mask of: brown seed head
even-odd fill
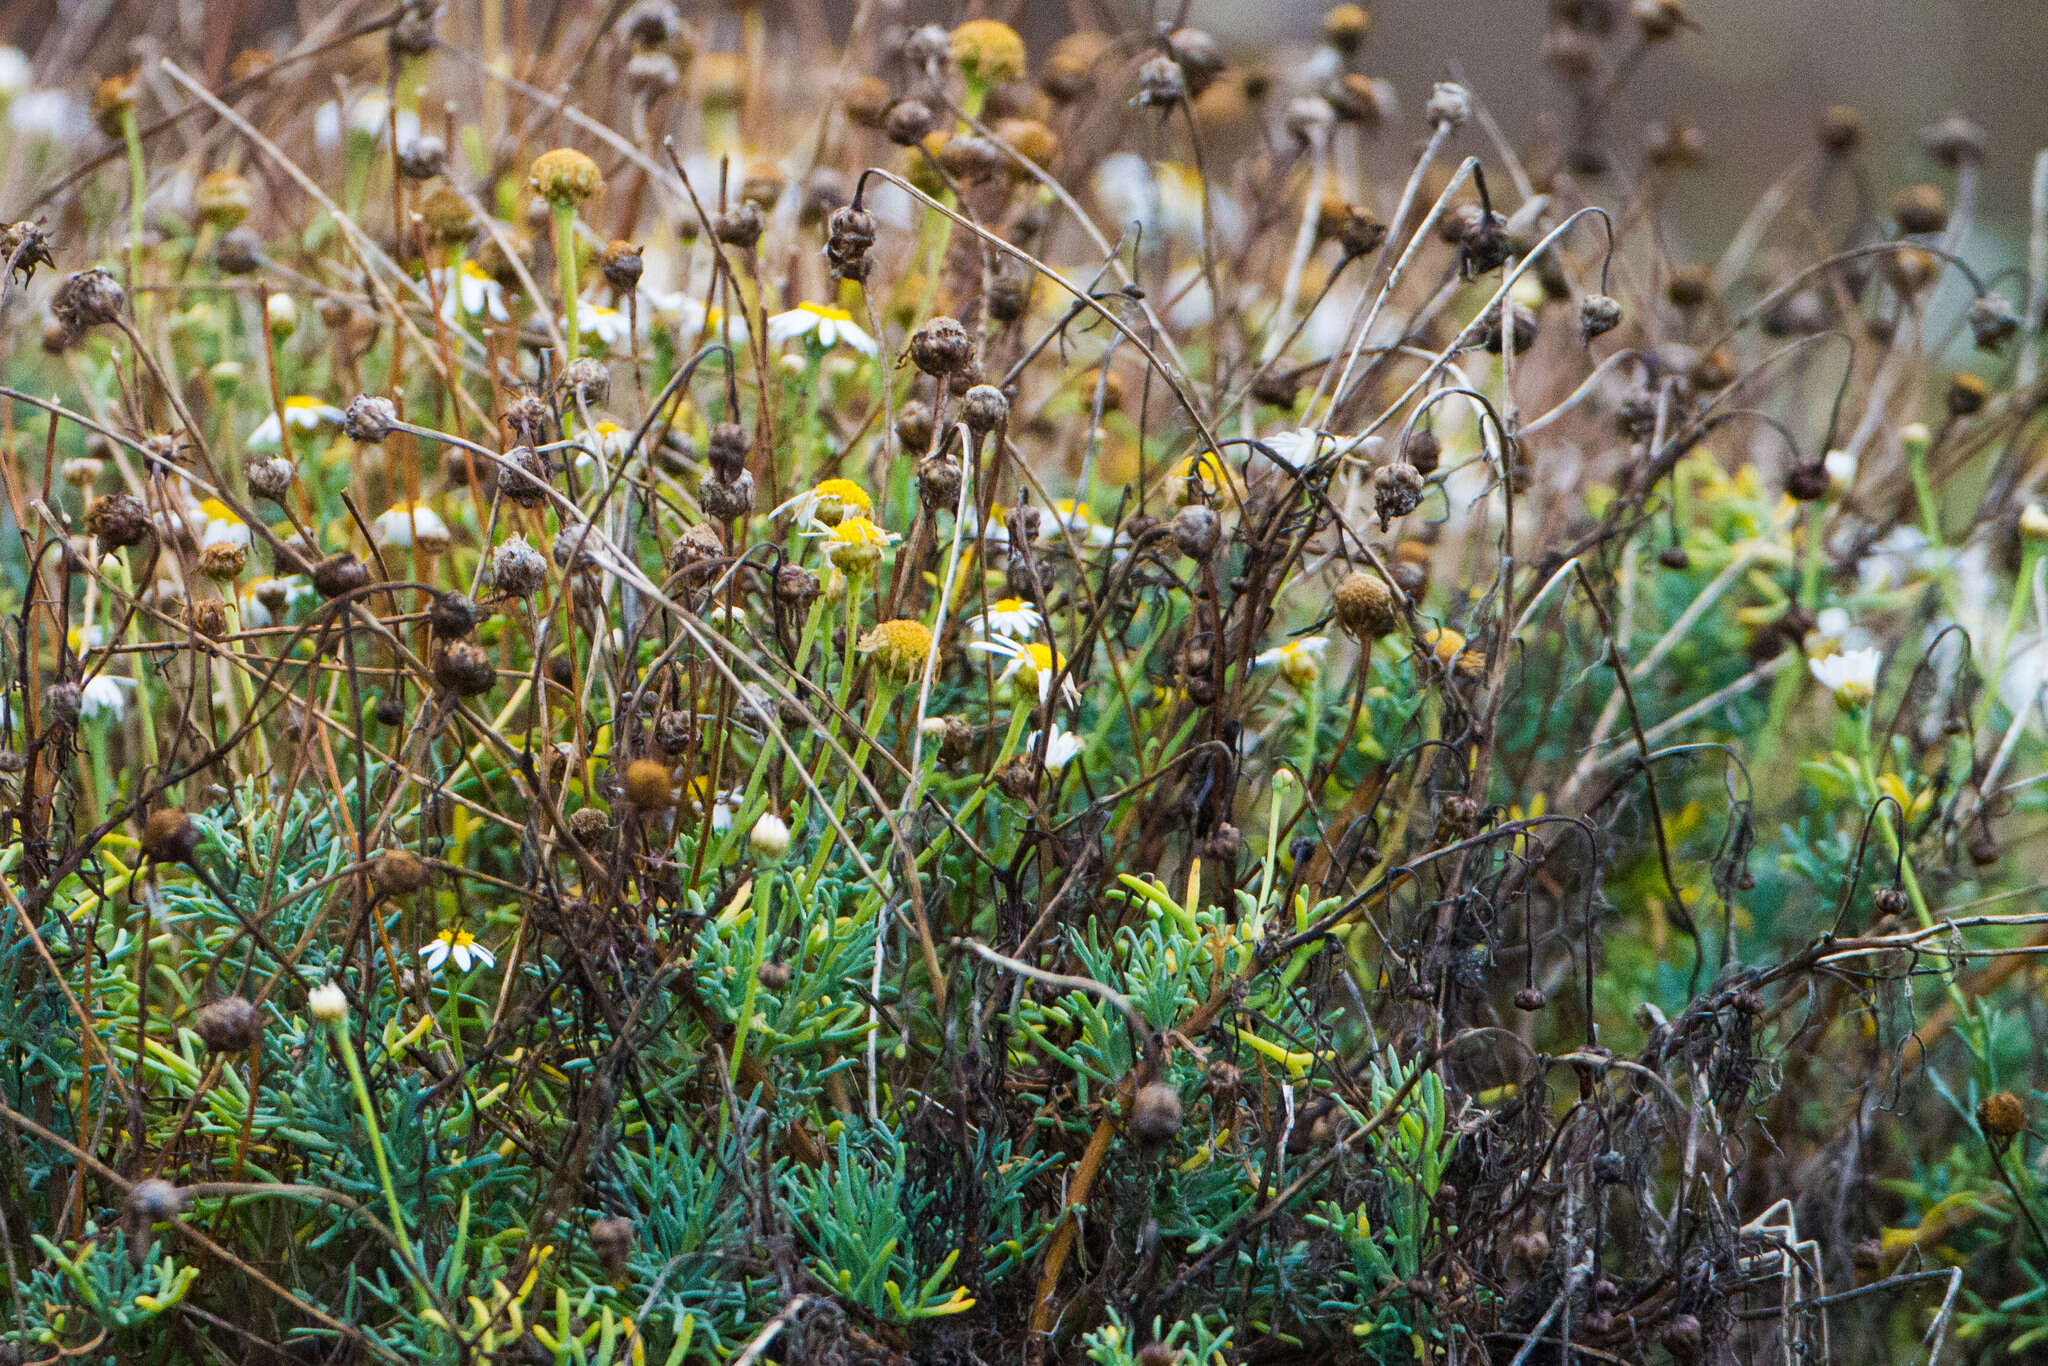
[[[230,995],[205,1004],[195,1015],[195,1029],[204,1045],[213,1053],[231,1053],[245,1051],[259,1043],[264,1029],[260,1009],[242,995]]]
[[[143,854],[156,862],[172,864],[189,864],[196,853],[200,836],[197,825],[186,811],[173,807],[158,807],[146,819],[139,843]]]

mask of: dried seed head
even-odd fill
[[[1974,299],[1969,316],[1969,321],[1976,347],[1996,355],[2017,333],[2022,323],[2018,313],[2003,296],[1995,292],[1987,292]]]
[[[1027,272],[1006,267],[997,268],[989,282],[985,302],[990,319],[997,323],[1011,323],[1024,316],[1029,306],[1034,278]]]
[[[1372,640],[1392,634],[1398,624],[1398,613],[1392,589],[1377,576],[1363,571],[1352,571],[1340,582],[1333,595],[1334,609],[1339,626],[1360,640]]]
[[[1369,12],[1362,6],[1351,3],[1339,3],[1325,12],[1322,30],[1324,40],[1345,57],[1354,56],[1362,45],[1370,29],[1371,19]]]
[[[1514,998],[1514,1005],[1519,1010],[1530,1013],[1542,1010],[1547,1003],[1547,995],[1540,987],[1528,986],[1517,991]]]
[[[1932,253],[1915,247],[1886,253],[1883,258],[1886,276],[1896,289],[1908,296],[1915,295],[1929,287],[1939,275],[1942,261]]]
[[[246,547],[236,542],[220,541],[204,545],[199,556],[199,569],[204,576],[217,582],[227,582],[239,576],[247,566],[248,552]]]
[[[437,136],[421,135],[406,143],[398,149],[396,160],[400,174],[408,180],[426,181],[442,174],[446,168],[447,150],[445,143]]]
[[[9,273],[20,275],[23,284],[31,281],[37,266],[45,264],[54,265],[48,234],[37,221],[22,220],[0,227],[0,261],[10,262]]]
[[[252,492],[280,503],[296,476],[296,468],[290,460],[280,456],[251,461],[245,468],[245,476]]]
[[[984,434],[1000,426],[1008,417],[1010,406],[1008,398],[1001,389],[989,384],[977,384],[969,389],[963,399],[961,413],[963,422],[975,433]]]
[[[1346,257],[1355,258],[1371,254],[1385,242],[1386,227],[1362,206],[1353,204],[1347,206],[1342,219],[1336,230],[1336,237]]]
[[[1156,1340],[1147,1343],[1138,1350],[1135,1358],[1136,1366],[1177,1366],[1183,1355],[1180,1349]]]
[[[903,99],[892,105],[884,118],[883,129],[891,141],[903,147],[916,147],[937,125],[936,117],[930,107],[921,101],[913,99]]]
[[[408,849],[394,847],[381,850],[371,859],[368,872],[371,884],[376,891],[385,897],[401,897],[416,893],[428,885],[432,874],[427,864]]]
[[[1027,53],[1024,42],[1015,29],[999,21],[982,19],[968,21],[953,29],[948,39],[948,51],[954,63],[970,82],[992,85],[1016,79],[1024,74]]]
[[[944,378],[963,371],[973,360],[973,340],[961,323],[952,317],[940,316],[932,319],[914,333],[910,341],[909,352],[913,363],[922,371],[935,377]]]
[[[1149,1147],[1160,1145],[1172,1139],[1179,1129],[1182,1121],[1182,1106],[1177,1091],[1167,1082],[1153,1081],[1138,1090],[1131,1103],[1128,1120],[1130,1132],[1143,1145]]]
[[[1166,39],[1167,50],[1181,68],[1190,96],[1199,96],[1223,72],[1224,60],[1221,48],[1214,36],[1205,30],[1189,27],[1182,27],[1171,32]]]
[[[755,201],[744,199],[725,211],[713,214],[711,220],[713,235],[719,242],[745,250],[751,250],[759,240],[765,228],[765,220],[760,207]]]
[[[624,1274],[634,1238],[634,1226],[630,1219],[614,1216],[597,1220],[590,1226],[590,1237],[592,1249],[606,1275],[615,1278]]]
[[[827,221],[827,237],[824,253],[834,272],[844,278],[864,281],[868,272],[868,255],[874,244],[876,236],[876,223],[872,213],[844,204],[832,212]]]
[[[1169,108],[1184,101],[1188,96],[1188,84],[1181,65],[1168,55],[1160,54],[1149,58],[1140,68],[1138,74],[1138,91],[1134,101],[1141,105]]]
[[[1895,193],[1891,201],[1891,211],[1901,233],[1910,235],[1938,233],[1946,228],[1950,218],[1943,193],[1934,185],[1923,184],[1904,187]]]
[[[620,20],[620,29],[635,46],[645,49],[667,46],[682,29],[681,15],[672,0],[638,0]]]
[[[213,1053],[232,1053],[245,1051],[259,1044],[263,1031],[263,1021],[259,1008],[242,995],[230,995],[210,1002],[199,1009],[195,1017],[195,1030],[206,1047]]]
[[[479,696],[490,691],[497,679],[488,651],[468,641],[453,641],[440,646],[433,659],[434,676],[437,683],[459,697]]]
[[[956,510],[963,481],[962,469],[959,463],[948,455],[941,454],[928,457],[919,463],[917,471],[918,491],[921,505],[932,515]]]
[[[1822,114],[1818,125],[1817,136],[1823,150],[1828,156],[1839,158],[1848,156],[1860,146],[1864,136],[1864,124],[1860,112],[1851,105],[1837,104],[1829,107]]]
[[[1986,381],[1977,375],[1966,373],[1958,373],[1951,376],[1946,395],[1946,406],[1950,416],[1961,417],[1976,413],[1984,407],[1989,395],[1989,387]]]
[[[1704,134],[1696,126],[1682,120],[1660,120],[1652,123],[1645,129],[1645,148],[1650,163],[1659,170],[1674,171],[1694,167],[1702,160],[1705,147]]]
[[[1098,30],[1085,29],[1068,34],[1057,42],[1048,55],[1039,76],[1040,86],[1053,101],[1064,104],[1079,100],[1094,86],[1094,67],[1111,45],[1110,36]]]
[[[1984,155],[1985,133],[1981,127],[1959,113],[1951,113],[1922,131],[1921,143],[1928,156],[1943,168],[1953,171],[1982,163]]]
[[[196,854],[200,837],[199,828],[187,812],[176,807],[159,807],[146,818],[139,842],[143,854],[155,862],[171,864],[189,864]]]
[[[454,591],[434,593],[428,612],[428,620],[432,636],[437,639],[458,639],[466,637],[475,629],[481,614],[476,604],[467,595]]]
[[[668,766],[656,760],[643,758],[634,760],[628,764],[623,775],[623,789],[628,802],[643,810],[665,809],[672,803],[673,773]]]
[[[786,562],[777,571],[774,581],[775,600],[800,612],[808,608],[820,596],[821,588],[816,574],[800,565]]]
[[[1873,906],[1879,917],[1894,916],[1903,916],[1910,908],[1910,898],[1903,888],[1894,886],[1885,886],[1877,889],[1873,895]]]
[[[1705,266],[1689,265],[1675,269],[1667,283],[1666,296],[1673,305],[1682,309],[1694,309],[1705,303],[1712,293],[1711,273]]]
[[[568,148],[559,148],[543,154],[534,161],[530,170],[530,187],[550,204],[576,206],[603,192],[603,176],[595,161],[582,152]]]
[[[651,102],[676,89],[682,81],[682,66],[671,53],[658,50],[636,51],[628,60],[625,73],[627,88],[641,100]]]
[[[194,208],[199,219],[220,231],[231,230],[248,217],[255,204],[255,188],[247,178],[232,170],[222,169],[211,172],[200,181],[194,192]]]
[[[1630,17],[1646,41],[1657,42],[1671,38],[1687,20],[1680,0],[1631,0]]]
[[[898,412],[895,428],[897,438],[904,450],[915,453],[923,453],[931,449],[936,430],[934,415],[930,407],[921,399],[911,399]]]
[[[395,404],[389,398],[364,394],[352,399],[344,411],[343,430],[353,440],[363,444],[380,444],[386,439],[399,419]]]
[[[597,807],[585,806],[571,812],[567,818],[567,824],[570,831],[578,841],[588,844],[600,839],[610,828],[610,819],[606,812]]]
[[[107,76],[97,84],[89,107],[95,124],[110,137],[122,138],[124,117],[133,114],[139,93],[140,71],[133,71]]]
[[[638,245],[616,239],[608,243],[601,255],[599,263],[600,271],[608,286],[620,295],[631,294],[637,287],[643,272],[642,252]]]
[[[49,726],[65,729],[76,724],[81,714],[83,698],[82,688],[77,682],[62,681],[45,687],[42,699],[43,710]]]
[[[883,129],[894,95],[887,82],[876,76],[868,75],[854,78],[849,84],[843,97],[843,106],[850,120],[858,126],[876,130]]]
[[[1221,520],[1213,510],[1199,504],[1191,504],[1180,509],[1169,524],[1171,534],[1177,548],[1185,555],[1198,561],[1206,561],[1215,551],[1221,538]]]
[[[752,443],[745,429],[735,422],[721,422],[712,427],[706,446],[706,459],[714,476],[728,480],[735,478],[744,471]]]
[[[1978,1105],[1976,1115],[1979,1126],[1988,1138],[2002,1143],[2017,1137],[2027,1127],[2024,1103],[2018,1095],[2011,1091],[1999,1091],[1985,1096]]]
[[[699,504],[707,516],[717,521],[732,522],[751,514],[756,504],[755,480],[750,472],[743,469],[731,480],[721,479],[714,472],[700,483],[697,494]]]
[[[601,406],[609,396],[611,378],[609,369],[603,361],[591,356],[583,356],[567,365],[562,374],[561,389],[570,401],[592,407]]]
[[[169,1181],[156,1178],[148,1178],[137,1182],[129,1191],[125,1207],[139,1222],[146,1225],[175,1218],[184,1208],[184,1194]]]
[[[75,335],[92,326],[115,323],[120,317],[125,303],[125,291],[112,274],[99,267],[71,275],[60,287],[51,305],[53,315]]]
[[[1454,82],[1439,82],[1433,87],[1432,94],[1424,109],[1425,117],[1433,127],[1458,127],[1468,120],[1471,112],[1471,99],[1468,89]]]
[[[670,572],[680,574],[703,565],[720,562],[725,555],[724,547],[716,532],[710,526],[698,524],[686,527],[666,554],[665,563]]]
[[[1583,297],[1580,308],[1580,319],[1583,338],[1588,342],[1614,329],[1622,321],[1623,311],[1619,301],[1605,294],[1594,294]]]
[[[1384,82],[1353,72],[1335,77],[1322,87],[1321,92],[1338,122],[1361,125],[1366,130],[1377,129],[1395,113],[1396,105],[1390,89]]]
[[[136,497],[122,492],[95,497],[85,511],[85,527],[95,536],[102,550],[122,548],[140,543],[149,535],[151,524],[146,506]]]
[[[323,598],[334,599],[368,586],[371,580],[370,569],[352,552],[342,552],[322,559],[312,570],[312,585]]]
[[[1797,501],[1810,502],[1824,497],[1830,489],[1830,479],[1824,463],[1818,460],[1797,463],[1788,471],[1786,479],[1786,493]]]
[[[927,663],[933,655],[935,642],[931,629],[915,619],[900,618],[879,623],[860,639],[858,648],[870,656],[878,672],[883,676],[900,683],[922,678]]]
[[[553,414],[546,402],[538,396],[529,394],[521,397],[510,404],[501,417],[516,444],[524,446],[545,445],[552,429]]]

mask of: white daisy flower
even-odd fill
[[[632,440],[632,432],[613,421],[605,419],[595,423],[580,439],[599,454],[614,460],[624,457]]]
[[[971,621],[971,627],[978,636],[1003,636],[1015,639],[1027,639],[1035,635],[1045,621],[1036,607],[1019,598],[1012,597],[1001,599],[989,605],[986,610]]]
[[[1002,636],[996,636],[970,643],[967,648],[1000,657],[1008,661],[997,680],[999,685],[1021,687],[1032,686],[1040,703],[1048,700],[1053,680],[1063,669],[1065,661],[1051,646],[1038,642],[1021,642]],[[1078,704],[1080,697],[1079,685],[1071,675],[1063,679],[1061,694],[1063,701],[1070,705]]]
[[[81,690],[80,715],[82,719],[90,721],[104,718],[116,722],[125,716],[130,695],[137,685],[135,680],[101,673],[86,682]]]
[[[723,833],[730,830],[744,797],[744,792],[739,789],[730,789],[718,795],[713,805],[711,822],[714,832]]]
[[[314,593],[309,583],[303,575],[258,578],[245,585],[237,596],[242,623],[245,627],[258,629],[275,625],[279,615],[296,607]]]
[[[317,431],[323,424],[338,429],[344,420],[344,411],[313,397],[294,394],[284,400],[283,420],[299,431]],[[282,438],[282,427],[277,413],[273,412],[264,418],[247,440],[250,449],[266,450],[279,448]]]
[[[874,356],[878,350],[875,340],[855,323],[849,311],[835,306],[804,301],[792,309],[768,318],[768,334],[771,344],[782,345],[795,338],[815,334],[820,345],[828,349],[842,342],[863,355]]]
[[[461,318],[485,316],[496,322],[510,321],[503,286],[473,261],[465,259],[455,269],[437,268],[430,273],[433,289],[441,299],[440,317],[451,325],[459,325]]]
[[[373,536],[379,545],[395,548],[409,548],[417,543],[423,550],[438,551],[446,548],[451,539],[449,528],[443,519],[429,507],[419,503],[401,502],[393,506],[374,520],[371,528]]]
[[[381,141],[389,130],[391,121],[389,101],[379,93],[363,93],[352,98],[345,109],[335,101],[324,102],[315,112],[314,123],[316,145],[330,150],[340,144],[344,130],[359,137]],[[395,118],[399,145],[404,146],[416,141],[420,134],[418,114],[401,108]]]
[[[478,943],[473,934],[466,930],[445,930],[420,950],[419,955],[430,975],[439,976],[447,962],[452,960],[457,971],[467,973],[475,966],[495,967],[495,956]]]
[[[197,505],[197,514],[191,519],[200,525],[198,539],[202,550],[216,544],[228,544],[247,548],[251,542],[250,528],[224,503],[217,499],[209,498]]]
[[[1045,742],[1044,765],[1048,771],[1058,771],[1083,751],[1084,743],[1080,737],[1054,724]],[[1022,752],[1026,754],[1037,754],[1040,741],[1040,732],[1033,732],[1026,742]]]
[[[675,326],[683,338],[693,340],[700,338],[706,341],[722,340],[728,333],[736,347],[745,342],[749,335],[745,312],[729,315],[717,306],[707,307],[702,300],[683,291],[665,294],[649,292],[643,288],[642,297],[656,318]]]
[[[1869,703],[1873,697],[1881,658],[1877,649],[1863,648],[1809,660],[1809,667],[1813,677],[1832,693],[1838,706],[1846,711],[1856,710]]]
[[[1041,517],[1036,539],[1041,543],[1054,544],[1063,542],[1062,526],[1084,545],[1099,547],[1109,545],[1115,538],[1114,529],[1097,520],[1088,504],[1070,498],[1056,501],[1051,510],[1052,516]]]
[[[576,322],[580,340],[608,351],[630,347],[632,331],[631,321],[624,311],[587,301],[578,304]],[[570,321],[565,312],[557,321],[566,332]]]
[[[1304,686],[1313,681],[1319,673],[1322,658],[1329,644],[1328,637],[1310,636],[1291,641],[1286,644],[1264,652],[1255,657],[1254,665],[1258,667],[1277,667],[1282,676],[1297,686]]]

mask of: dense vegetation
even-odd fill
[[[1478,89],[1376,66],[1368,13],[1339,4],[1310,45],[1240,53],[1172,22],[1025,41],[1002,21],[862,0],[841,32],[806,6],[332,5],[262,48],[225,6],[116,5],[110,31],[0,56],[0,899],[0,1315],[7,1361],[724,1363],[1907,1362],[2048,1352],[2041,1052],[2048,577],[2041,327],[2048,249],[2027,264],[1968,258],[1984,140],[1960,115],[1926,131],[1924,163],[1875,165],[1854,108],[1785,132],[1786,166],[1725,244],[1674,220],[1673,185],[1718,173],[1680,114],[1638,125],[1672,46],[1713,42],[1673,0],[1559,0],[1527,78],[1557,93],[1555,118],[1503,130]]]

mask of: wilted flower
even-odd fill
[[[966,648],[998,656],[1008,661],[998,677],[998,685],[1029,689],[1041,704],[1049,699],[1053,678],[1061,673],[1065,664],[1063,657],[1050,646],[1039,642],[1020,642],[999,635],[972,643]],[[1061,697],[1069,705],[1079,704],[1080,691],[1075,679],[1068,675],[1063,681]]]
[[[878,349],[876,341],[854,322],[849,311],[835,306],[804,301],[790,310],[771,316],[768,320],[768,336],[771,344],[782,345],[798,337],[814,334],[822,347],[829,348],[842,343],[866,356],[874,356]]]
[[[1311,636],[1291,641],[1284,645],[1261,653],[1253,659],[1256,667],[1276,667],[1284,678],[1297,687],[1306,686],[1318,677],[1322,657],[1329,643],[1328,637]]]
[[[1085,743],[1078,735],[1054,725],[1045,739],[1044,766],[1049,771],[1058,771],[1081,753]],[[1034,731],[1024,744],[1023,754],[1037,754],[1041,733]]]
[[[870,571],[880,561],[882,549],[901,540],[900,534],[887,530],[865,517],[857,516],[842,519],[837,524],[809,533],[822,539],[828,556],[836,567],[850,574]]]
[[[814,487],[787,500],[769,513],[771,520],[789,512],[801,527],[816,530],[835,526],[847,515],[864,518],[872,515],[872,501],[866,491],[851,480],[836,477],[823,481]]]

